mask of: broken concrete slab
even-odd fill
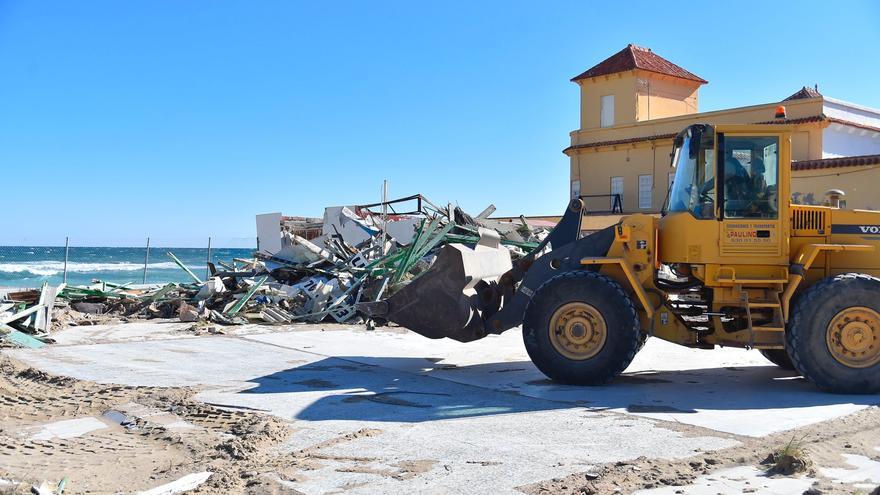
[[[23,347],[32,348],[39,348],[45,346],[45,343],[29,335],[8,326],[4,324],[0,324],[0,337],[12,343]]]
[[[184,332],[192,324],[172,321],[154,321],[137,321],[122,323],[112,323],[96,325],[87,325],[71,327],[53,335],[56,346],[115,342],[193,338],[193,335]],[[241,331],[252,331],[250,326],[244,326]]]
[[[862,455],[850,454],[841,454],[849,468],[820,468],[819,471],[823,476],[830,478],[836,483],[862,483],[868,485],[872,488],[880,483],[880,462]],[[880,447],[874,449],[880,452]],[[868,486],[864,486],[860,488],[868,488]]]
[[[103,429],[109,426],[98,418],[92,417],[79,418],[59,421],[42,425],[35,429],[29,440],[45,440],[68,439],[78,437],[93,431]]]
[[[146,406],[132,402],[117,406],[117,411],[107,411],[115,414],[116,419],[122,416],[123,420],[117,422],[120,424],[133,418],[147,421],[151,424],[158,425],[169,430],[187,430],[197,427],[192,423],[184,420],[179,416],[170,412]]]
[[[321,465],[306,479],[287,484],[305,494],[329,493],[347,485],[353,494],[392,493],[417,493],[428,485],[438,493],[484,494],[489,493],[516,494],[516,487],[537,479],[547,479],[587,470],[595,464],[620,461],[622,451],[629,460],[640,455],[656,455],[657,448],[670,458],[692,455],[694,450],[734,444],[731,440],[702,438],[689,441],[637,418],[629,419],[614,415],[580,413],[570,410],[486,416],[400,425],[393,423],[359,423],[328,421],[303,425],[287,443],[288,449],[303,452],[303,457],[321,459]],[[644,441],[629,441],[638,437]]]
[[[775,478],[767,477],[764,472],[752,466],[742,466],[718,470],[709,474],[698,477],[693,484],[682,486],[668,486],[657,488],[637,491],[632,495],[673,495],[677,494],[694,495],[739,495],[745,493],[758,493],[768,495],[786,495],[803,493],[813,484],[814,479],[807,477],[803,478],[781,477]]]
[[[277,371],[285,360],[279,361],[278,348],[232,337],[203,337],[195,338],[136,341],[87,345],[49,346],[33,351],[39,354],[25,354],[17,350],[6,351],[12,356],[30,364],[63,376],[70,376],[102,383],[115,383],[136,386],[182,386],[198,384],[248,387],[248,379]],[[298,358],[311,355],[293,352]],[[185,359],[186,366],[179,365]]]
[[[149,490],[139,492],[139,495],[174,495],[190,491],[195,489],[209,479],[212,474],[211,472],[201,472],[187,475],[174,481],[154,488]]]

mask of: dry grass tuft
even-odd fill
[[[805,472],[812,464],[804,449],[802,447],[804,438],[796,440],[793,436],[785,446],[775,450],[762,461],[762,464],[770,466],[766,473],[772,475],[776,474],[789,476],[798,473]]]

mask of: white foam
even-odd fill
[[[23,273],[27,272],[41,276],[49,276],[61,274],[64,270],[64,263],[60,261],[35,261],[33,262],[22,262],[0,263],[0,272],[11,273]],[[83,273],[113,271],[134,271],[143,270],[145,264],[128,262],[102,263],[68,262],[67,267],[68,273]],[[177,265],[172,262],[161,262],[147,264],[147,269],[175,269]]]

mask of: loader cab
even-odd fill
[[[721,125],[695,124],[684,129],[675,137],[671,165],[675,170],[674,182],[668,194],[661,221],[661,261],[665,263],[755,263],[757,258],[765,258],[768,264],[786,264],[788,254],[787,234],[790,161],[789,129],[782,125]]]
[[[672,166],[675,170],[673,184],[669,191],[663,214],[687,212],[697,219],[714,219],[716,215],[715,208],[716,196],[715,192],[714,127],[699,124],[688,127],[678,134],[674,141],[672,160]]]

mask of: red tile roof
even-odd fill
[[[671,139],[675,137],[678,133],[671,133],[667,134],[660,134],[649,136],[605,141],[573,145],[563,150],[563,153],[573,150],[598,147],[620,145],[648,141]]]
[[[853,127],[873,132],[880,133],[880,128],[864,124],[836,118],[828,117],[827,119],[829,122],[844,125]]]
[[[880,154],[870,155],[854,156],[835,158],[807,160],[792,162],[792,170],[795,171],[846,167],[875,165],[880,165]]]
[[[758,125],[769,124],[799,124],[817,122],[822,122],[827,120],[831,120],[823,114],[799,118],[791,119],[783,118],[768,121],[756,122],[753,124],[760,124]]]
[[[801,89],[783,100],[784,101],[815,98],[823,96],[816,89],[805,86]]]
[[[690,80],[703,84],[709,82],[654,53],[650,49],[630,44],[627,47],[579,75],[573,78],[572,82],[594,77],[638,69]]]

